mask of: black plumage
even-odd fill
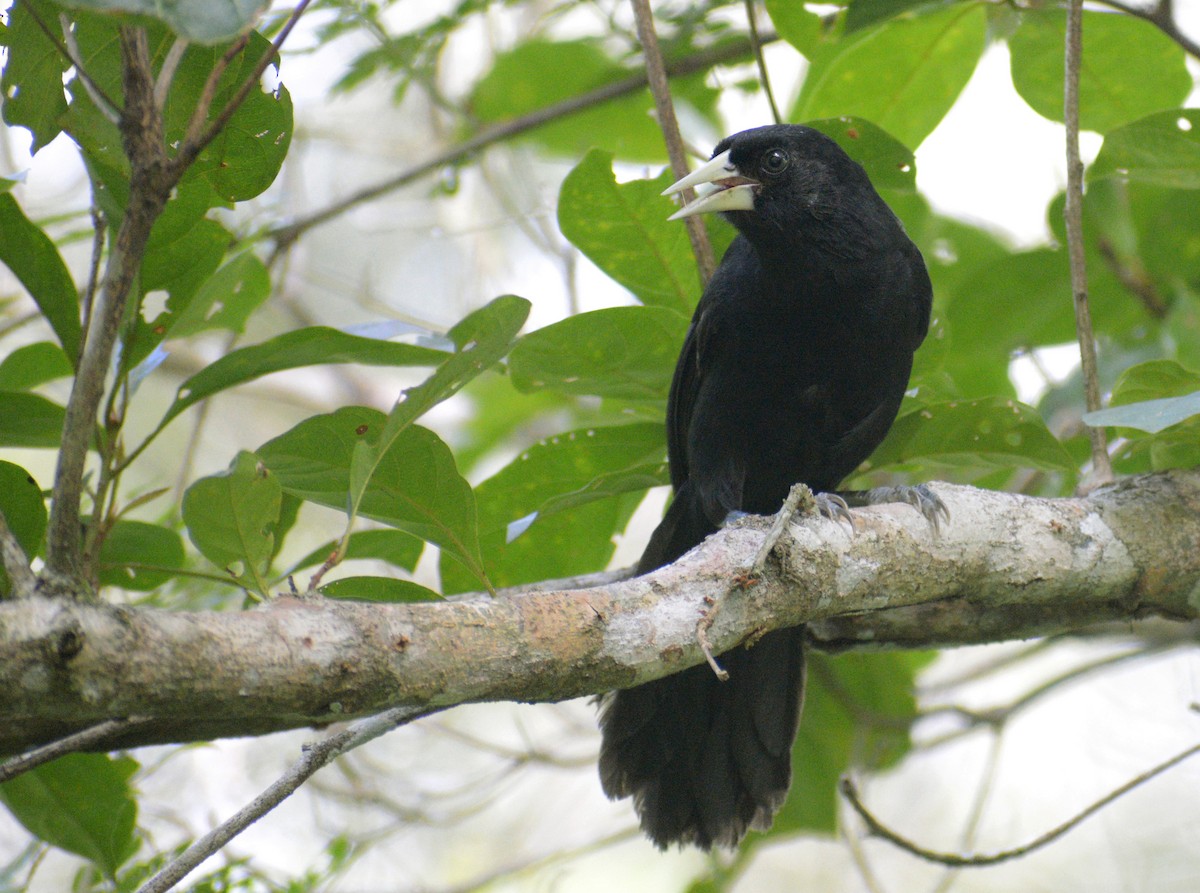
[[[720,210],[739,231],[699,302],[678,361],[669,397],[667,431],[674,499],[638,564],[642,574],[672,562],[717,529],[731,512],[774,514],[794,483],[803,482],[815,492],[831,492],[880,444],[893,421],[908,383],[913,355],[928,329],[932,289],[921,254],[861,168],[831,139],[808,126],[778,125],[749,130],[721,141],[709,163],[676,185],[715,182],[719,190],[692,203],[675,216]],[[600,770],[604,790],[612,799],[632,796],[646,834],[657,844],[735,845],[749,828],[767,828],[786,796],[804,683],[803,628],[771,632],[749,648],[737,647],[720,658],[731,678],[721,683],[706,664],[604,697]]]

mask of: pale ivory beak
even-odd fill
[[[711,183],[717,184],[716,190],[698,197],[670,216],[667,220],[675,220],[701,213],[738,210],[747,211],[754,209],[754,191],[760,184],[741,175],[729,158],[731,152],[727,150],[670,186],[661,194],[671,195],[693,186]]]

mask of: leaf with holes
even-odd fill
[[[666,219],[678,208],[671,199],[660,194],[673,180],[668,170],[654,180],[640,179],[618,185],[612,169],[613,155],[592,149],[564,179],[558,200],[558,221],[564,235],[604,272],[629,290],[644,304],[671,308],[689,314],[700,298],[700,283],[686,227]]]

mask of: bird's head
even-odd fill
[[[801,125],[772,125],[748,130],[723,139],[716,147],[711,160],[667,189],[663,195],[675,194],[687,188],[710,183],[716,187],[679,209],[670,220],[708,212],[722,212],[734,225],[749,235],[803,229],[839,215],[841,209],[861,206],[863,202],[845,201],[854,193],[862,192],[879,202],[864,172],[832,139],[817,130]]]

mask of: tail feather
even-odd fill
[[[632,796],[645,833],[662,849],[673,843],[689,843],[708,850],[715,845],[734,846],[749,828],[767,828],[785,799],[791,776],[791,748],[800,715],[804,678],[803,629],[789,629],[768,633],[751,648],[739,647],[721,657],[731,677],[723,683],[704,665],[605,697],[600,718],[603,736],[599,767],[604,791],[613,799]]]

